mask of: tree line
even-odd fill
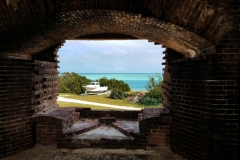
[[[82,86],[84,86],[91,82],[92,80],[89,79],[84,76],[78,75],[77,73],[71,72],[73,73],[65,72],[58,76],[59,90],[60,93],[71,93],[78,94],[85,93],[86,89]],[[128,84],[121,80],[118,80],[114,78],[110,79],[108,79],[105,77],[104,77],[97,80],[96,81],[100,82],[101,86],[108,86],[108,89],[111,90],[117,89],[120,90],[124,92],[126,92],[130,91],[130,88]]]

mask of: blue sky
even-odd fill
[[[65,72],[88,73],[162,73],[162,64],[163,60],[162,59],[163,55],[162,53],[165,49],[160,45],[156,45],[152,42],[148,42],[147,40],[125,40],[117,41],[119,40],[91,41],[85,41],[67,40],[65,44],[60,48],[58,52],[60,64],[59,73]]]

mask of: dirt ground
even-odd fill
[[[116,149],[100,149],[96,148],[76,149],[58,149],[57,150],[56,145],[49,145],[45,146],[36,144],[33,148],[26,150],[14,155],[2,159],[5,160],[185,160],[185,158],[181,157],[181,156],[172,152],[169,146],[164,146],[156,148],[148,148],[145,150],[140,149],[136,150]]]

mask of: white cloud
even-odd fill
[[[62,48],[60,48],[59,53],[60,67],[59,72],[65,72],[90,73],[102,72],[103,73],[114,73],[112,72],[121,73],[144,73],[151,73],[162,72],[162,61],[163,54],[161,53],[165,50],[159,45],[155,45],[145,40],[109,41],[75,41],[71,40],[66,42]]]

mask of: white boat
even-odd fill
[[[99,82],[90,82],[88,85],[84,86],[86,88],[86,92],[98,92],[96,93],[104,92],[108,90],[108,86],[105,86],[101,87]]]

